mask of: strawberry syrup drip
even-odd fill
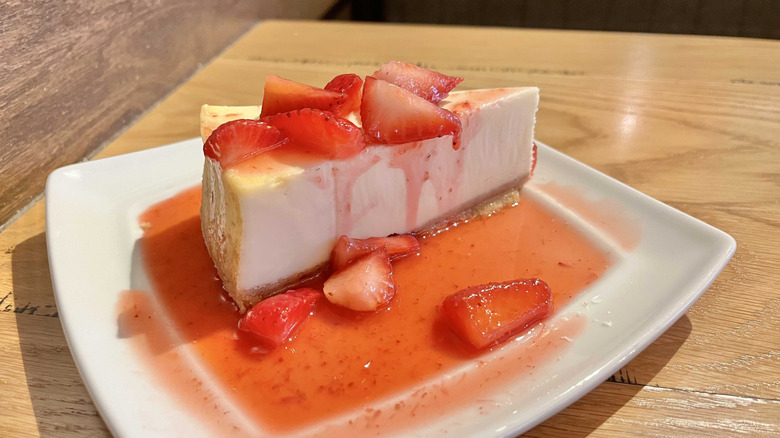
[[[380,158],[375,155],[365,154],[350,162],[347,166],[333,166],[335,185],[335,202],[337,206],[336,229],[338,235],[350,235],[355,223],[367,212],[365,211],[353,211],[354,190],[357,179],[372,167],[379,162]]]
[[[392,262],[398,291],[387,309],[365,313],[346,311],[322,300],[291,343],[270,351],[261,349],[253,338],[237,329],[239,315],[234,304],[226,298],[201,236],[198,187],[151,207],[139,220],[148,225],[140,245],[146,272],[162,311],[175,329],[176,336],[208,373],[193,377],[193,382],[206,379],[253,421],[271,434],[286,433],[322,423],[346,413],[349,417],[319,431],[324,436],[367,435],[380,430],[384,433],[427,423],[449,412],[482,400],[487,408],[496,404],[490,398],[520,376],[532,374],[535,368],[561,353],[583,327],[586,321],[570,320],[539,324],[508,350],[506,343],[482,353],[469,352],[444,326],[437,310],[443,298],[468,286],[518,278],[541,277],[551,286],[556,312],[607,269],[610,260],[570,226],[527,198],[490,216],[469,220],[421,239],[421,252]],[[175,359],[152,351],[158,348],[139,349],[164,383],[170,377],[169,390],[191,403],[201,403],[169,373],[188,373],[185,367],[163,366],[163,362]],[[127,318],[137,292],[122,299],[124,332],[139,344],[152,341],[149,336],[159,330],[160,318]],[[197,415],[204,422],[216,421],[208,416]],[[209,398],[201,402],[214,408]]]
[[[422,225],[418,220],[419,210],[424,184],[429,181],[433,187],[440,216],[445,216],[453,211],[458,205],[458,194],[465,156],[465,148],[455,150],[446,146],[425,151],[420,146],[420,141],[400,147],[390,161],[390,167],[400,169],[404,172],[406,188],[406,230],[411,231]],[[430,166],[430,162],[437,163],[437,167]]]
[[[417,225],[417,221],[423,184],[431,178],[427,170],[426,162],[431,157],[422,157],[417,152],[421,150],[421,142],[413,142],[398,148],[396,154],[390,161],[390,167],[403,170],[405,176],[406,194],[406,227],[409,231]]]

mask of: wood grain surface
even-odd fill
[[[528,436],[647,435],[780,434],[780,198],[780,42],[731,38],[530,30],[271,21],[260,24],[188,81],[98,154],[98,158],[139,150],[197,136],[199,107],[202,103],[243,105],[261,102],[263,76],[272,73],[320,86],[345,69],[366,75],[385,60],[402,59],[464,77],[463,88],[539,85],[542,93],[536,138],[647,194],[730,233],[739,243],[736,255],[708,291],[675,325],[610,379],[582,399],[529,432]],[[93,436],[108,433],[78,376],[60,327],[48,272],[45,239],[44,205],[38,203],[0,234],[0,404],[7,409],[0,418],[0,435]]]
[[[0,231],[9,219],[41,193],[46,176],[55,168],[87,158],[225,47],[250,28],[261,18],[285,17],[294,18],[319,18],[336,0],[265,1],[239,0],[216,1],[210,0],[136,1],[132,2],[116,0],[96,2],[77,0],[65,2],[33,2],[3,1],[0,6],[0,136],[3,140],[0,157]]]

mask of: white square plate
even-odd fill
[[[484,395],[502,399],[499,408],[480,413],[476,402],[436,421],[407,432],[411,436],[511,436],[529,429],[589,392],[645,348],[679,318],[708,287],[733,254],[737,244],[731,236],[632,189],[538,142],[539,161],[533,181],[523,189],[523,196],[532,196],[578,227],[589,237],[612,252],[615,264],[554,319],[579,313],[587,319],[584,329],[563,352],[560,360],[548,361],[532,377],[519,372],[516,380],[499,394]],[[46,185],[46,232],[52,279],[61,321],[77,366],[97,406],[113,434],[121,436],[201,436],[207,432],[195,415],[185,410],[157,384],[151,371],[128,342],[118,337],[116,308],[120,291],[131,289],[144,275],[134,255],[135,243],[143,235],[136,218],[149,206],[200,182],[203,160],[199,138],[155,149],[61,168],[51,174]],[[599,219],[634,230],[634,243],[623,248],[609,236],[610,230],[572,207],[550,187],[570,188],[589,203],[607,203],[622,214]],[[200,373],[208,373],[200,366],[191,364]],[[599,304],[583,306],[584,301]]]

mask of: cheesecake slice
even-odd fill
[[[458,116],[462,126],[458,149],[453,148],[453,135],[396,145],[371,145],[346,160],[323,160],[277,150],[251,157],[234,166],[223,168],[218,160],[206,159],[203,174],[202,228],[206,244],[226,289],[242,311],[263,299],[318,272],[325,267],[336,240],[342,235],[358,238],[420,231],[523,184],[531,173],[534,125],[539,96],[538,88],[528,87],[453,92],[439,105]],[[220,123],[239,118],[257,117],[259,107],[204,107],[201,114],[202,134],[207,135]]]

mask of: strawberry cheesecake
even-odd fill
[[[267,78],[262,106],[236,107],[204,106],[200,115],[205,157],[201,218],[205,243],[226,289],[242,312],[256,303],[323,270],[339,237],[362,238],[422,231],[521,185],[530,177],[534,159],[533,132],[539,94],[538,88],[507,88],[451,92],[461,79],[398,62],[388,64],[364,79],[352,74],[338,76],[322,89],[271,76]]]

